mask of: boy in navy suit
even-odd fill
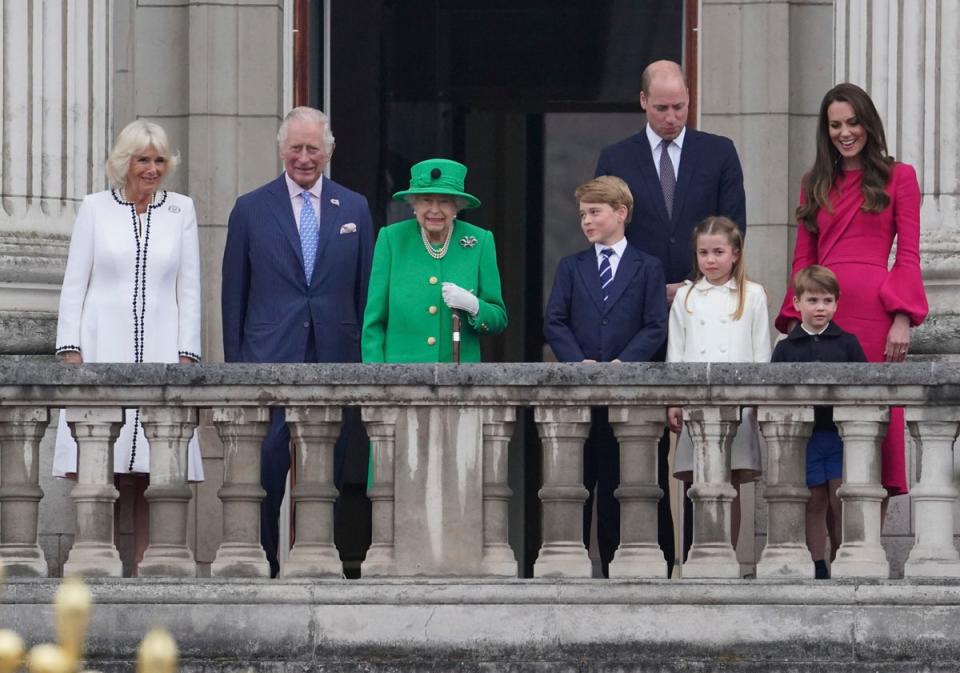
[[[625,227],[632,213],[633,197],[625,181],[613,176],[600,176],[578,187],[574,195],[578,202],[581,227],[591,246],[585,250],[562,259],[558,266],[545,317],[545,337],[557,359],[564,362],[604,362],[649,361],[666,340],[667,310],[664,272],[658,260],[630,245],[625,238]],[[608,566],[619,544],[619,504],[614,496],[619,480],[619,447],[609,422],[606,408],[593,408],[593,424],[584,448],[584,484],[590,494],[584,506],[584,539],[588,544],[595,487],[598,507],[598,540],[604,577],[608,576]]]

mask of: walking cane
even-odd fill
[[[452,315],[452,352],[453,362],[459,364],[460,362],[460,317],[457,312],[454,311]]]

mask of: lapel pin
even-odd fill
[[[478,242],[477,238],[473,236],[465,236],[460,239],[459,243],[462,247],[467,248],[471,248],[475,246]]]
[[[340,206],[340,202],[339,199],[335,198],[331,198],[330,201],[331,204],[338,207]]]
[[[176,205],[171,204],[168,208],[169,211],[173,213],[179,213],[181,209]]]

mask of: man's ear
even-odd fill
[[[640,103],[642,108],[646,113],[647,107],[647,99],[645,94],[641,89],[640,96]]]

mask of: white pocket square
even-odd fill
[[[341,235],[345,234],[356,233],[357,228],[355,223],[351,222],[342,225],[339,232]]]

